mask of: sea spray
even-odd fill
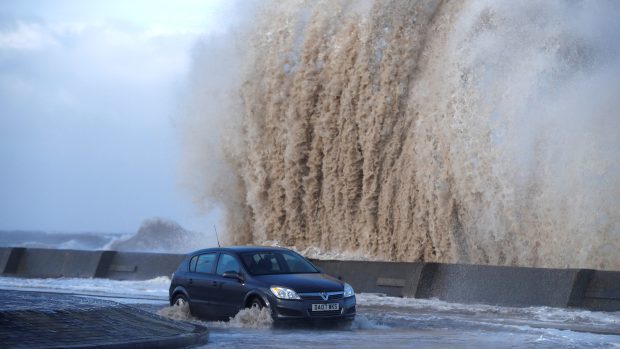
[[[270,309],[266,307],[260,309],[256,307],[243,309],[237,313],[234,317],[230,318],[228,322],[218,322],[219,326],[225,327],[242,328],[265,329],[270,328],[273,322]]]
[[[257,308],[248,308],[240,310],[235,316],[230,318],[228,321],[217,321],[207,322],[207,326],[221,328],[240,328],[263,329],[271,328],[273,321],[270,309],[265,307],[261,309]],[[159,310],[156,314],[175,320],[197,322],[205,322],[191,315],[189,304],[175,305],[165,307]]]
[[[215,202],[225,208],[229,243],[262,243],[268,240],[303,251],[309,249],[398,261],[429,261],[552,267],[620,268],[620,166],[616,163],[620,155],[620,21],[620,5],[616,2],[548,1],[544,2],[338,1],[297,1],[293,2],[262,2],[245,13],[244,25],[225,37],[207,39],[196,52],[184,134],[186,182],[199,202]]]
[[[169,318],[174,320],[187,321],[197,321],[197,319],[192,316],[190,310],[189,303],[178,305],[177,304],[160,309],[157,313],[158,315]]]

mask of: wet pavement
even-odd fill
[[[338,328],[323,328],[296,326],[285,327],[275,326],[260,314],[244,313],[238,315],[229,322],[206,322],[192,317],[188,312],[168,306],[167,295],[170,280],[165,277],[142,281],[118,281],[102,279],[24,279],[0,277],[0,289],[11,289],[16,293],[35,290],[46,292],[81,293],[84,304],[64,304],[77,309],[88,309],[95,304],[112,300],[112,304],[122,303],[134,311],[138,309],[145,313],[165,315],[180,325],[187,326],[187,322],[209,328],[209,340],[207,344],[194,346],[208,348],[332,348],[336,349],[349,348],[361,349],[368,348],[444,348],[448,347],[471,348],[620,348],[620,312],[601,312],[567,308],[535,307],[518,308],[487,305],[450,303],[437,300],[388,297],[380,294],[358,294],[358,316],[350,327]],[[118,336],[131,336],[140,329],[118,331]],[[65,306],[58,303],[50,306],[61,309]],[[26,308],[33,305],[27,302]]]
[[[90,347],[94,346],[104,348],[165,348],[184,347],[206,343],[208,336],[207,328],[203,325],[174,321],[140,309],[115,302],[100,299],[60,294],[20,291],[0,290],[0,343],[2,348],[35,348]]]

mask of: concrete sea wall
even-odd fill
[[[0,272],[6,276],[30,277],[35,278],[80,277],[88,277],[107,278],[121,280],[145,280],[160,276],[170,276],[185,256],[180,254],[149,253],[137,252],[99,251],[69,250],[17,248],[0,248]]]
[[[340,278],[351,284],[357,292],[381,293],[392,296],[423,298],[435,298],[449,302],[472,303],[519,307],[534,306],[571,307],[608,311],[620,311],[620,272],[583,269],[554,269],[430,263],[402,263],[359,261],[314,260],[313,262],[325,272]],[[0,248],[0,272],[5,276],[46,278],[67,277],[91,277],[124,280],[141,280],[171,275],[185,255],[135,252],[65,250],[13,248]]]

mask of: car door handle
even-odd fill
[[[217,281],[212,281],[212,286],[214,286],[214,287],[218,285]]]
[[[189,284],[193,284],[193,280],[191,277],[188,282]]]

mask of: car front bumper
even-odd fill
[[[285,300],[272,297],[269,299],[273,317],[275,321],[297,320],[326,321],[353,320],[356,313],[356,298],[353,296],[337,300],[322,301],[310,300]],[[312,311],[312,304],[333,304],[335,303],[339,304],[339,310],[319,311]]]

